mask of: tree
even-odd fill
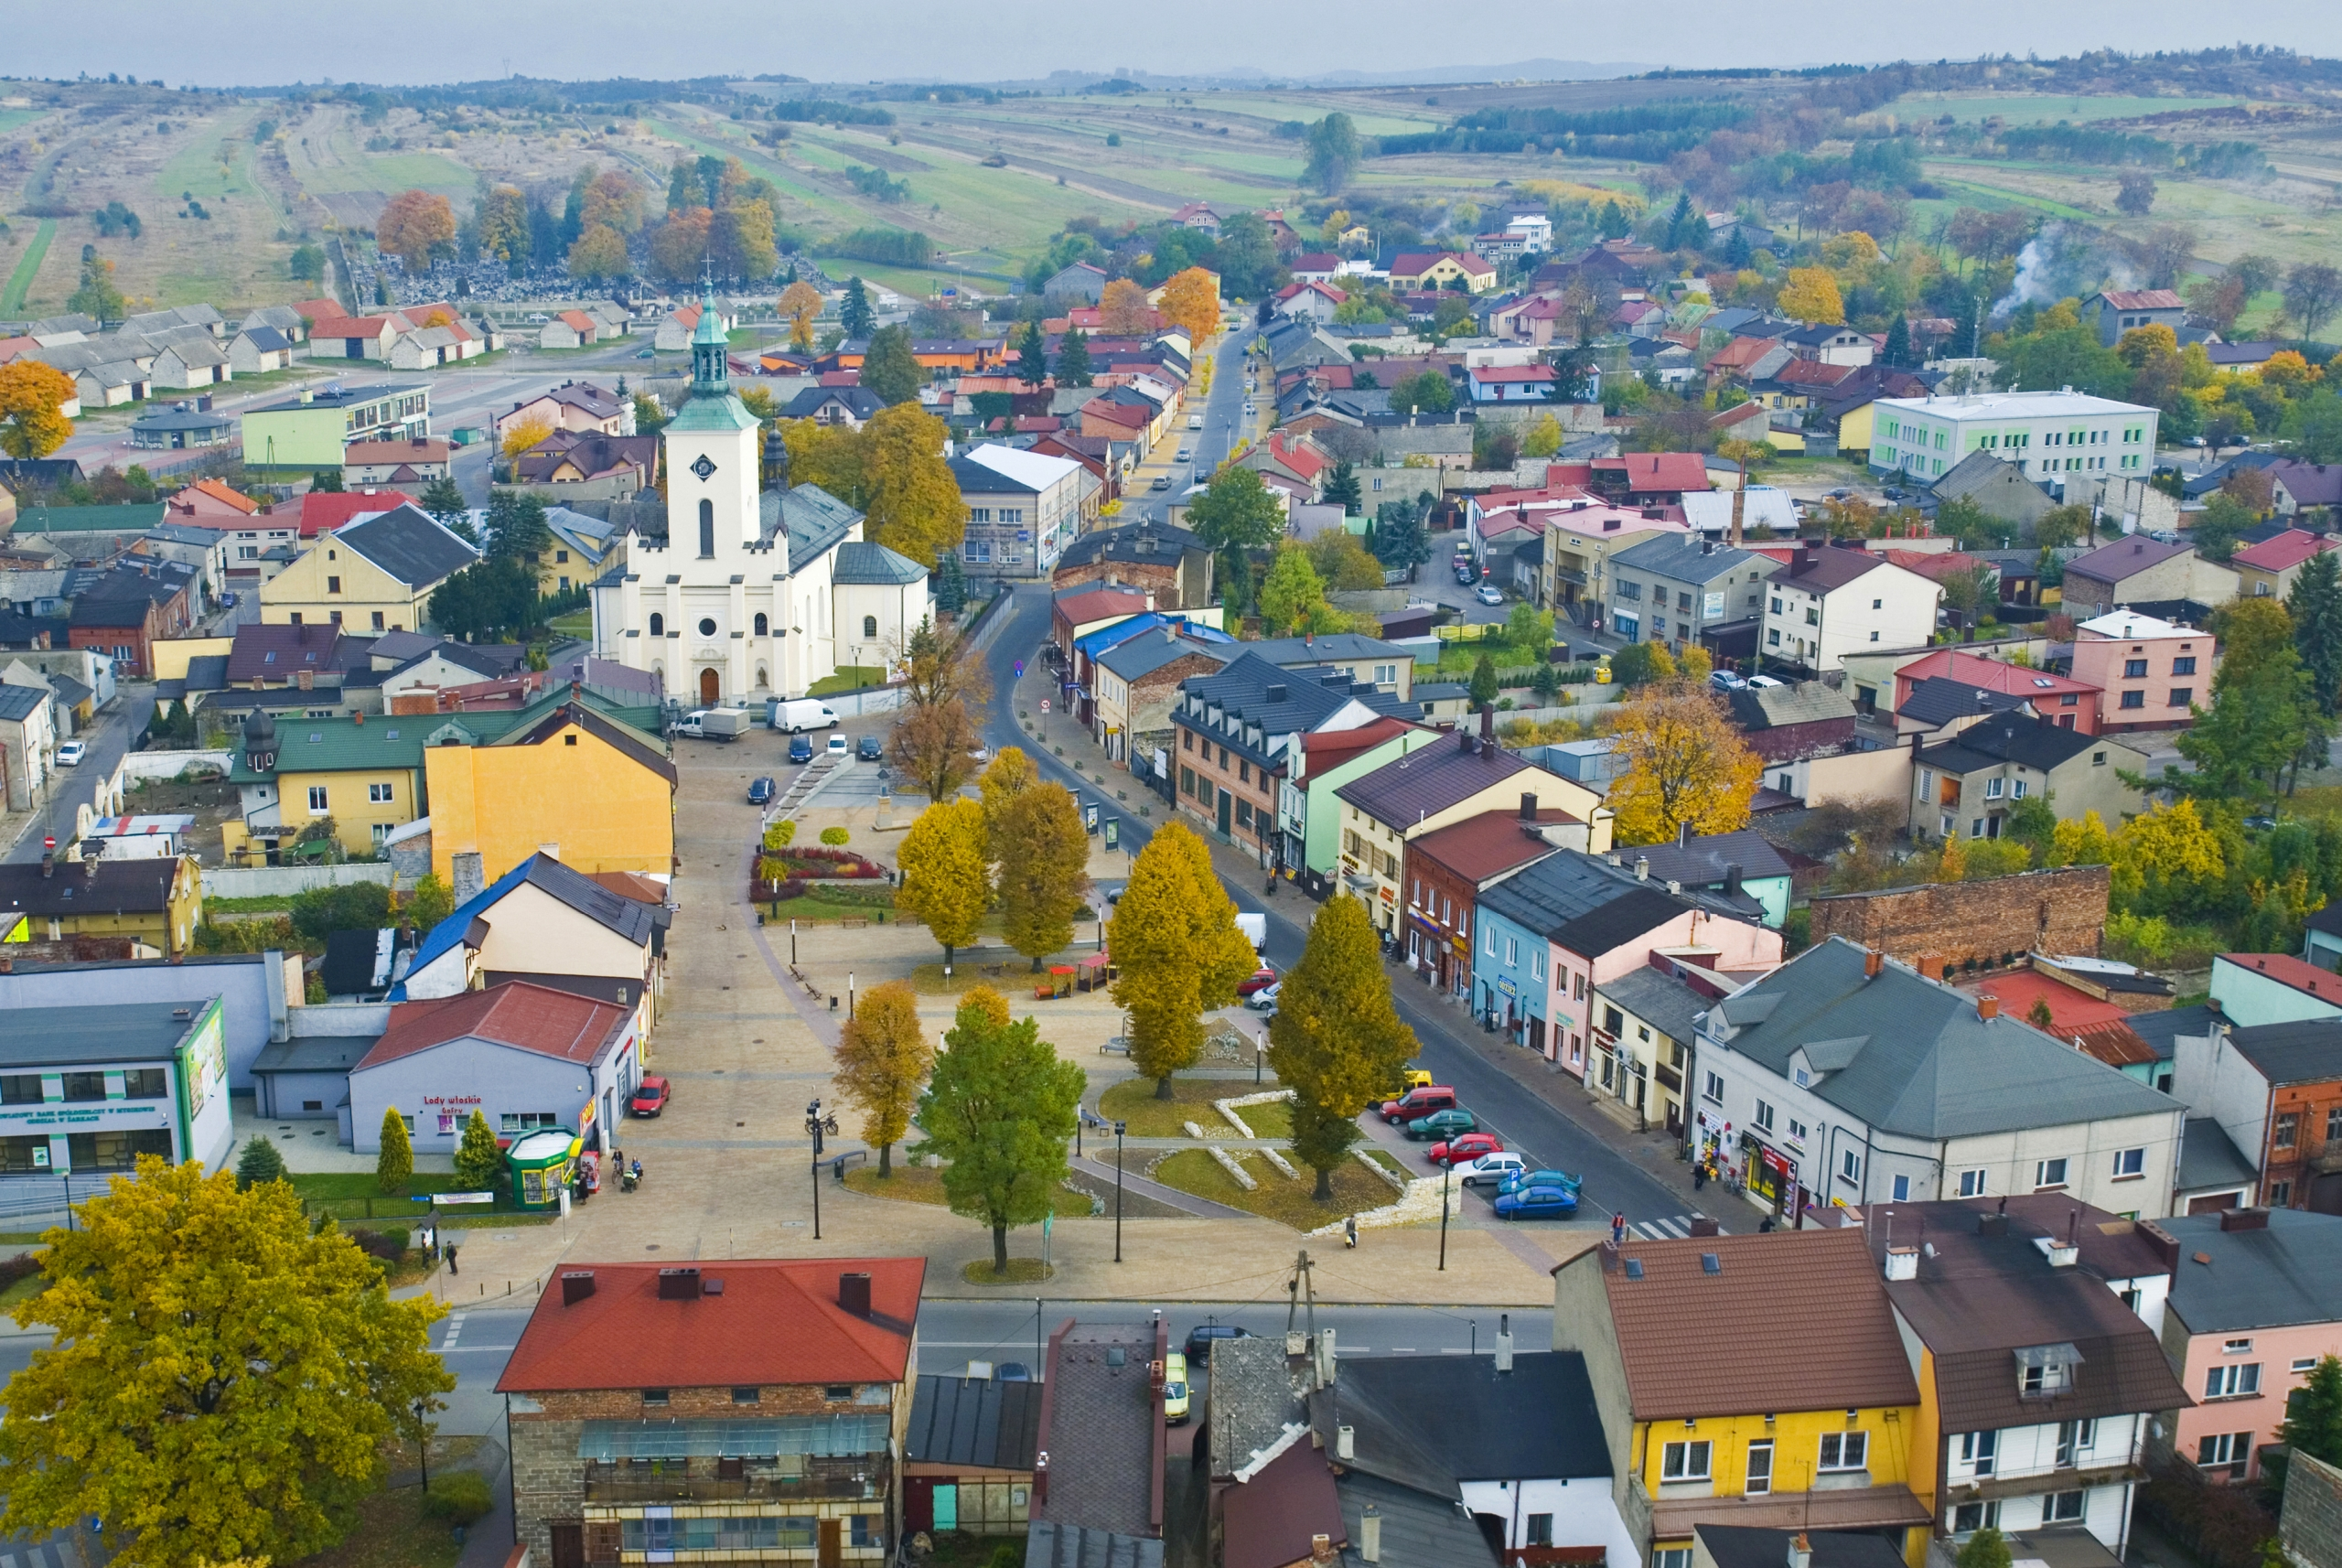
[[[822,296],[813,285],[800,279],[792,281],[782,292],[776,303],[777,312],[790,322],[790,339],[792,348],[800,352],[810,352],[814,345],[813,324],[822,306]]]
[[[1047,956],[1062,951],[1072,940],[1075,919],[1084,912],[1090,882],[1088,873],[1089,840],[1080,808],[1070,791],[1056,782],[1038,782],[1015,795],[1000,814],[994,841],[1004,933],[1011,948],[1031,959],[1037,972]]]
[[[424,271],[440,255],[452,253],[457,239],[457,224],[446,197],[411,188],[392,198],[377,219],[374,231],[379,250],[399,256],[409,272]]]
[[[491,188],[478,202],[474,220],[480,254],[506,262],[525,263],[531,257],[531,239],[527,196],[514,186],[501,185]]]
[[[2279,431],[2292,454],[2303,461],[2316,464],[2342,463],[2342,396],[2331,387],[2320,386],[2290,403]]]
[[[774,216],[771,207],[762,199],[747,199],[725,204],[714,211],[709,229],[709,248],[717,271],[736,278],[757,283],[772,277],[779,265],[774,237]]]
[[[653,273],[671,283],[685,285],[697,279],[711,255],[714,212],[708,208],[696,206],[672,212],[650,232],[650,256]]]
[[[113,262],[91,253],[85,253],[80,274],[80,285],[68,300],[69,309],[94,317],[102,323],[121,321],[127,312],[126,300],[113,281],[115,269]]]
[[[966,578],[956,550],[946,549],[940,553],[933,577],[933,596],[938,612],[957,616],[965,607],[967,595]]]
[[[528,419],[505,426],[500,446],[501,454],[508,462],[514,460],[533,448],[553,433],[553,425],[550,418],[541,415],[532,415]]]
[[[295,249],[288,258],[287,274],[293,280],[321,284],[325,274],[326,258],[322,249],[316,244],[305,242]]]
[[[1221,311],[1217,285],[1211,274],[1198,266],[1187,268],[1172,275],[1165,285],[1155,307],[1166,325],[1185,332],[1192,347],[1198,348],[1218,330]]]
[[[2287,607],[2293,624],[2296,649],[2321,711],[2332,716],[2342,703],[2342,564],[2332,551],[2321,551],[2304,563],[2287,597]]]
[[[430,482],[417,499],[417,506],[467,542],[478,546],[479,542],[469,516],[469,509],[459,485],[451,477],[444,476]]]
[[[965,704],[955,699],[942,703],[909,705],[892,731],[887,744],[890,760],[925,790],[931,800],[947,800],[975,770],[970,753],[981,741]]]
[[[942,1183],[952,1211],[988,1224],[993,1232],[994,1273],[1004,1274],[1008,1264],[1006,1233],[1010,1226],[1034,1223],[1052,1212],[1056,1193],[1067,1176],[1066,1142],[1073,1135],[1086,1078],[1079,1065],[1060,1061],[1031,1017],[1011,1024],[1006,1001],[989,987],[977,986],[964,995],[918,1109],[918,1122],[929,1134],[924,1147],[945,1157]]]
[[[987,851],[994,863],[1004,862],[1013,852],[1008,835],[1008,814],[1011,805],[1040,781],[1039,774],[1028,755],[1020,746],[1003,746],[985,768],[977,782],[985,822]]]
[[[381,1124],[377,1168],[378,1184],[385,1194],[395,1194],[411,1179],[414,1168],[412,1145],[405,1121],[394,1106],[386,1107]]]
[[[74,381],[66,372],[42,362],[20,357],[0,367],[0,450],[19,460],[46,458],[71,435],[72,424],[60,409],[78,395]]]
[[[841,305],[840,322],[849,339],[866,339],[876,328],[876,317],[869,301],[865,286],[858,275],[850,278]]]
[[[2143,171],[2124,172],[2120,177],[2116,204],[2119,210],[2130,217],[2143,218],[2152,210],[2156,193],[2155,182],[2151,176]]]
[[[428,609],[430,621],[439,631],[468,640],[493,640],[499,632],[517,633],[528,628],[537,610],[537,579],[533,569],[509,558],[486,560],[455,573],[433,592]]]
[[[1268,549],[1284,535],[1285,514],[1277,496],[1267,489],[1257,471],[1241,466],[1229,466],[1214,475],[1204,494],[1189,504],[1186,524],[1206,545],[1223,555],[1223,594],[1233,603],[1241,599],[1246,586],[1245,552]]]
[[[1499,698],[1500,689],[1492,657],[1483,652],[1476,661],[1469,681],[1468,694],[1475,712],[1488,712],[1493,709]]]
[[[871,335],[860,373],[860,384],[891,406],[915,402],[927,374],[915,357],[907,328],[897,325],[878,328]]]
[[[625,238],[607,225],[596,224],[585,228],[568,250],[564,264],[571,278],[592,283],[626,274],[631,267]]]
[[[1314,917],[1302,959],[1284,975],[1269,1030],[1269,1058],[1281,1082],[1295,1093],[1293,1114],[1295,1154],[1317,1173],[1314,1197],[1322,1203],[1331,1197],[1330,1176],[1360,1134],[1356,1118],[1396,1077],[1417,1048],[1416,1036],[1396,1015],[1371,917],[1359,899],[1338,889]]]
[[[280,1180],[285,1177],[286,1168],[281,1153],[271,1139],[263,1134],[248,1138],[239,1157],[236,1167],[236,1179],[239,1189],[248,1189],[256,1183]]]
[[[941,420],[908,401],[870,418],[858,438],[863,450],[860,492],[854,500],[868,518],[867,537],[926,566],[932,567],[940,552],[960,546],[969,514],[943,454],[949,435]]]
[[[1056,371],[1057,383],[1062,388],[1081,388],[1092,385],[1093,371],[1088,349],[1087,335],[1078,328],[1070,328],[1061,338]]]
[[[1109,927],[1109,946],[1121,972],[1112,993],[1114,1002],[1130,1015],[1132,1064],[1140,1074],[1156,1079],[1158,1098],[1170,1099],[1170,1077],[1198,1060],[1203,1045],[1202,1014],[1233,1002],[1236,986],[1255,969],[1258,956],[1234,922],[1235,909],[1211,866],[1209,847],[1183,824],[1173,822],[1157,830],[1135,861]]]
[[[1383,585],[1383,567],[1368,551],[1359,537],[1343,529],[1328,529],[1315,536],[1305,547],[1318,575],[1329,590],[1380,589]]]
[[[2342,1359],[2330,1353],[2320,1358],[2288,1402],[2286,1414],[2277,1436],[2294,1455],[2306,1454],[2328,1465],[2342,1464]]]
[[[1701,835],[1735,832],[1746,823],[1751,798],[1762,773],[1762,763],[1731,723],[1720,699],[1687,679],[1678,677],[1620,706],[1612,732],[1616,757],[1623,768],[1606,800],[1616,813],[1615,833],[1620,845],[1659,843],[1674,838],[1682,826]]]
[[[2013,1554],[2001,1532],[1994,1527],[1988,1526],[1974,1534],[1957,1552],[1958,1568],[2012,1568]]]
[[[1143,334],[1152,329],[1155,313],[1147,302],[1145,289],[1133,279],[1122,278],[1109,281],[1102,290],[1100,317],[1101,330],[1110,336],[1132,336]]]
[[[1541,415],[1520,442],[1519,450],[1520,456],[1534,458],[1550,458],[1559,452],[1564,441],[1564,435],[1557,419],[1550,411]]]
[[[862,993],[854,1016],[841,1027],[834,1070],[837,1091],[862,1114],[864,1142],[878,1147],[880,1178],[891,1177],[891,1147],[907,1134],[910,1116],[934,1062],[934,1052],[919,1017],[917,992],[908,981],[897,980],[879,984]]]
[[[2295,264],[2286,277],[2282,295],[2284,309],[2300,327],[2304,339],[2315,339],[2318,328],[2342,306],[2342,270],[2327,263],[2308,262]]]
[[[1390,404],[1394,411],[1431,413],[1435,416],[1449,413],[1455,407],[1455,391],[1453,383],[1443,371],[1432,369],[1402,378],[1390,389]]]
[[[1332,113],[1309,126],[1304,139],[1307,156],[1303,180],[1329,196],[1349,183],[1362,161],[1362,149],[1354,124],[1347,113]]]
[[[505,1169],[504,1156],[483,1112],[475,1107],[467,1120],[461,1140],[453,1160],[455,1176],[464,1191],[492,1191],[497,1187]]]
[[[1842,325],[1845,320],[1844,307],[1836,280],[1825,268],[1790,268],[1778,299],[1777,307],[1788,317],[1815,324]]]
[[[533,564],[553,545],[543,499],[530,491],[499,489],[491,491],[485,520],[488,533],[486,549],[490,558]]]
[[[897,908],[926,924],[943,950],[946,972],[951,968],[956,949],[972,941],[991,901],[992,892],[982,805],[968,800],[936,798],[913,823],[897,852],[903,884],[897,897]]]
[[[1341,506],[1346,516],[1359,516],[1364,510],[1360,483],[1352,465],[1345,459],[1336,463],[1323,488],[1322,498],[1324,503]]]
[[[123,1568],[164,1568],[242,1554],[293,1561],[336,1544],[355,1523],[358,1504],[381,1479],[383,1444],[455,1386],[426,1338],[445,1309],[428,1297],[392,1301],[379,1266],[329,1223],[313,1233],[291,1185],[267,1179],[241,1191],[233,1176],[142,1155],[136,1176],[81,1206],[81,1224],[48,1232],[40,1262],[50,1286],[18,1307],[20,1323],[49,1326],[55,1335],[6,1385],[0,1434],[0,1481],[7,1495],[0,1529],[45,1534],[97,1520]]]
[[[1048,378],[1048,367],[1044,338],[1038,321],[1028,321],[1017,339],[1016,378],[1029,387],[1039,388]]]
[[[1409,571],[1429,558],[1429,541],[1423,525],[1425,509],[1413,502],[1402,499],[1383,501],[1379,507],[1371,535],[1373,552],[1388,566]]]
[[[1307,622],[1315,611],[1327,607],[1324,584],[1310,557],[1309,552],[1297,542],[1289,541],[1280,544],[1262,582],[1256,603],[1264,630],[1273,637],[1290,636]]]

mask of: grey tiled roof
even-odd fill
[[[1647,860],[1650,877],[1659,882],[1676,881],[1689,887],[1720,886],[1729,866],[1739,865],[1744,880],[1789,876],[1792,868],[1768,843],[1752,830],[1746,830],[1640,846],[1620,854],[1629,865],[1637,859]]]
[[[1058,1525],[1138,1537],[1155,1532],[1150,1473],[1159,1406],[1151,1391],[1148,1372],[1157,1332],[1145,1323],[1074,1323],[1054,1343],[1047,1376],[1050,1388],[1047,1424],[1037,1442],[1051,1455],[1047,1496],[1034,1506],[1036,1534],[1043,1519]]]
[[[1939,726],[1954,719],[2012,710],[2030,700],[2026,695],[1997,692],[1949,677],[1935,676],[1922,679],[1914,688],[1911,695],[1896,713],[1899,716]]]
[[[1950,742],[1922,750],[1918,755],[1920,764],[1948,772],[1967,773],[1981,766],[2014,763],[2046,773],[2092,748],[2120,745],[2107,737],[2068,729],[2021,714],[2003,712],[1962,730]]]
[[[397,583],[416,586],[434,585],[479,560],[479,553],[424,512],[411,505],[404,505],[341,527],[334,538],[382,569]]]
[[[1343,1359],[1335,1384],[1309,1396],[1310,1418],[1332,1448],[1336,1427],[1353,1428],[1354,1469],[1415,1487],[1446,1492],[1461,1480],[1608,1478],[1612,1466],[1583,1355],[1573,1350],[1517,1353],[1511,1373],[1498,1373],[1492,1353],[1466,1358],[1395,1355]]]
[[[1604,999],[1645,1021],[1674,1041],[1688,1045],[1696,1036],[1696,1016],[1710,1006],[1709,1000],[1682,982],[1647,966],[1610,982],[1602,983],[1596,989]]]
[[[2159,1223],[2179,1240],[2182,1258],[2208,1254],[2209,1264],[2182,1262],[2171,1283],[2169,1304],[2191,1331],[2201,1333],[2332,1323],[2342,1317],[2342,1217],[2279,1208],[2266,1214],[2266,1228],[2222,1230],[2218,1214],[2175,1217]]]
[[[1856,716],[1852,699],[1818,680],[1781,686],[1746,688],[1730,693],[1728,699],[1735,722],[1746,729],[1764,729]]]
[[[1676,581],[1699,584],[1720,578],[1761,559],[1751,553],[1727,546],[1710,546],[1691,535],[1659,535],[1642,542],[1611,556],[1612,566],[1647,572]]]
[[[2244,1157],[2214,1117],[2190,1117],[2185,1124],[2175,1188],[2184,1193],[2232,1185],[2253,1187],[2260,1174],[2251,1163]]]
[[[2327,1017],[2238,1028],[2229,1033],[2228,1044],[2256,1069],[2272,1086],[2342,1079],[2342,1018]]]
[[[1349,1546],[1340,1553],[1344,1568],[1367,1568],[1359,1550],[1363,1509],[1371,1505],[1380,1519],[1381,1548],[1379,1563],[1436,1566],[1440,1568],[1495,1568],[1497,1556],[1463,1505],[1459,1493],[1443,1498],[1414,1487],[1353,1471],[1338,1480],[1337,1489]]]
[[[2168,1062],[2175,1057],[2176,1037],[2208,1035],[2212,1026],[2221,1018],[2209,1005],[2201,1004],[2191,1006],[2133,1014],[2126,1021],[2133,1031],[2154,1050],[2160,1060]]]
[[[1529,769],[1530,765],[1515,754],[1498,748],[1480,750],[1474,736],[1465,736],[1456,744],[1433,744],[1338,788],[1336,797],[1380,822],[1413,827],[1423,817],[1443,811]]]
[[[928,574],[919,564],[885,546],[868,542],[847,541],[839,545],[833,568],[833,581],[842,585],[905,585],[921,581]]]

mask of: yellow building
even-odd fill
[[[1842,456],[1851,453],[1867,454],[1871,447],[1875,431],[1875,400],[1866,400],[1842,414],[1839,421],[1838,447]]]
[[[391,510],[365,517],[321,535],[281,573],[259,588],[263,621],[274,624],[333,624],[357,633],[424,629],[430,594],[450,575],[478,560],[479,553],[414,505],[399,505]]]
[[[187,952],[201,914],[201,880],[194,859],[182,856],[174,858],[56,861],[0,865],[0,930],[9,941],[53,941],[77,935],[129,936],[174,956]]]
[[[1906,1559],[1917,1567],[1926,1549],[1931,1511],[1911,1487],[1910,1458],[1920,1411],[1918,1382],[1859,1228],[1601,1244],[1556,1270],[1553,1348],[1583,1353],[1612,1454],[1615,1498],[1650,1568],[1690,1568],[1695,1527],[1705,1524],[1899,1534]]]
[[[486,745],[428,747],[424,754],[426,792],[431,809],[431,865],[435,875],[451,881],[453,855],[476,851],[492,877],[542,849],[551,849],[565,865],[585,874],[626,870],[668,875],[673,871],[673,808],[677,770],[658,742],[572,699]]]
[[[1468,292],[1477,294],[1496,286],[1498,269],[1483,258],[1466,252],[1405,252],[1394,258],[1389,270],[1391,288],[1405,292],[1448,288],[1460,282]]]
[[[231,779],[241,791],[241,819],[222,824],[224,856],[231,865],[266,864],[267,850],[297,843],[315,823],[330,819],[336,837],[348,855],[376,854],[390,832],[423,814],[422,768],[427,735],[446,722],[433,715],[316,718],[289,714],[278,721],[256,707],[247,718]]]

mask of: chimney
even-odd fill
[[[2267,1230],[2269,1220],[2269,1209],[2261,1207],[2223,1209],[2219,1218],[2219,1228],[2223,1232]]]
[[[1484,755],[1492,753],[1494,749],[1493,723],[1493,709],[1484,707],[1479,714],[1479,737],[1482,744],[1480,749]]]
[[[1264,688],[1264,700],[1270,703],[1284,703],[1289,700],[1289,689],[1284,683],[1273,683]]]
[[[1620,1249],[1617,1242],[1606,1240],[1600,1243],[1597,1250],[1602,1271],[1606,1273],[1617,1272],[1620,1257]]]
[[[1979,1215],[1976,1233],[1981,1237],[2002,1237],[2008,1234],[2008,1221],[2004,1211]]]
[[[1360,1538],[1359,1548],[1361,1560],[1369,1563],[1380,1563],[1381,1553],[1381,1518],[1377,1508],[1370,1503],[1363,1510],[1360,1520]]]
[[[837,1302],[841,1309],[855,1316],[868,1319],[872,1315],[871,1294],[871,1275],[867,1273],[843,1273],[839,1275]]]
[[[1694,1214],[1690,1219],[1688,1230],[1692,1237],[1712,1237],[1721,1234],[1720,1221],[1703,1215]]]
[[[1459,728],[1456,733],[1460,751],[1468,756],[1474,749],[1474,737],[1469,731]]]
[[[1520,818],[1525,822],[1533,822],[1536,819],[1538,808],[1538,796],[1532,792],[1523,792],[1520,798]]]
[[[1977,1015],[1980,1020],[1991,1020],[1998,1015],[1998,1003],[1997,998],[1988,995],[1978,997],[1977,1004]]]
[[[1875,978],[1883,971],[1884,954],[1875,950],[1865,950],[1864,968],[1865,978]]]
[[[1494,1361],[1495,1370],[1500,1375],[1509,1375],[1513,1369],[1513,1337],[1509,1327],[1509,1314],[1501,1314],[1495,1344]]]
[[[356,711],[351,714],[354,727],[362,727],[365,718],[364,711]]]
[[[563,1304],[564,1307],[574,1305],[594,1294],[596,1286],[594,1273],[589,1270],[564,1271],[561,1277]]]
[[[1648,882],[1649,874],[1649,864],[1646,856],[1638,855],[1634,863],[1634,870],[1638,881]]]
[[[1801,1530],[1791,1539],[1787,1553],[1786,1568],[1811,1568],[1812,1550],[1809,1536]]]
[[[2049,1266],[2053,1268],[2071,1268],[2078,1262],[2079,1250],[2077,1242],[2070,1238],[2063,1242],[2051,1238],[2044,1252]]]
[[[1337,1427],[1336,1443],[1336,1458],[1345,1462],[1352,1461],[1355,1456],[1354,1427],[1348,1424],[1343,1424]]]
[[[1333,1568],[1338,1560],[1330,1536],[1325,1533],[1316,1533],[1311,1536],[1311,1563],[1314,1568]]]
[[[1743,867],[1736,864],[1728,864],[1724,870],[1723,891],[1727,897],[1738,896],[1742,890],[1744,872]]]
[[[44,879],[53,879],[55,865],[55,857],[53,852],[44,852],[41,860],[41,875]]]
[[[701,1273],[696,1267],[661,1268],[658,1277],[658,1297],[666,1300],[696,1300],[701,1294]]]
[[[486,886],[480,851],[457,853],[452,856],[451,866],[452,896],[455,906],[460,908],[480,894]]]
[[[2167,1272],[2175,1272],[2180,1260],[2180,1245],[2177,1239],[2154,1221],[2138,1221],[2137,1233],[2143,1235],[2157,1251]]]

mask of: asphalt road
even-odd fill
[[[110,710],[102,714],[96,726],[76,737],[87,742],[88,753],[76,768],[59,768],[50,780],[52,795],[43,814],[5,854],[11,864],[37,863],[42,854],[44,836],[55,836],[61,845],[71,838],[79,806],[93,803],[98,784],[111,776],[134,733],[131,715],[137,715],[135,727],[141,728],[153,708],[153,687],[145,682],[118,686],[116,698]]]

